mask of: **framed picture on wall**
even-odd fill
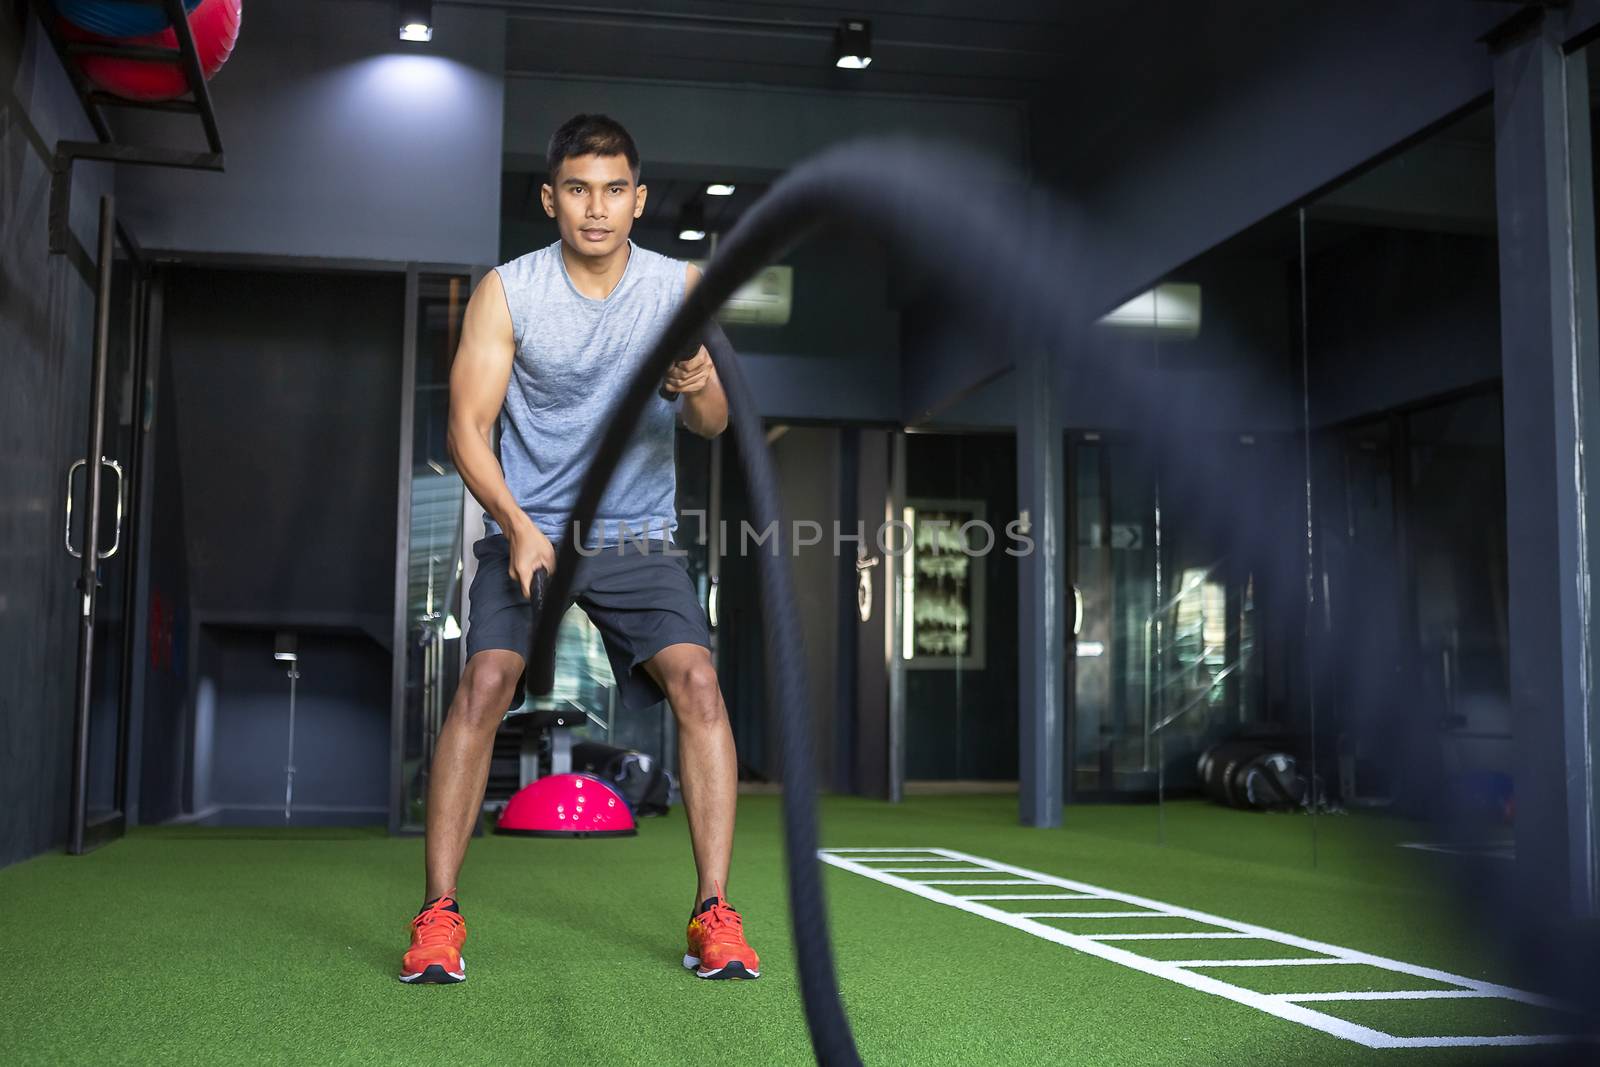
[[[998,536],[992,539],[986,527],[986,506],[983,500],[911,498],[906,501],[903,518],[912,528],[910,550],[902,562],[902,661],[908,669],[983,669],[985,665],[985,552],[1002,550]]]

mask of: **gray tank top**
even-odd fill
[[[557,241],[497,267],[512,320],[516,353],[499,424],[499,457],[507,485],[521,508],[554,543],[570,533],[570,515],[609,413],[686,294],[685,262],[641,248],[629,239],[630,253],[623,276],[605,300],[584,296],[571,282]],[[669,539],[675,528],[675,422],[678,405],[653,394],[603,497],[597,516],[598,529],[584,529],[583,543],[615,545],[625,538]],[[500,533],[499,525],[485,515],[487,533]]]

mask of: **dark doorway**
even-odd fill
[[[200,729],[202,702],[218,716],[235,707],[253,707],[262,672],[282,671],[272,658],[275,633],[299,634],[301,647],[317,651],[320,690],[343,696],[340,714],[322,714],[317,699],[303,701],[297,734],[299,751],[372,751],[381,764],[389,730],[390,697],[385,674],[372,666],[392,652],[405,286],[404,275],[183,266],[161,271],[162,363],[152,482],[154,530],[145,565],[168,611],[188,624],[170,634],[175,650],[162,652],[172,683],[148,686],[142,719],[143,804],[149,812],[197,815],[208,790],[197,788],[197,768],[255,768],[237,781],[256,781],[260,795],[227,794],[229,808],[209,815],[227,820],[229,810],[282,803],[287,746],[266,744],[259,723],[215,721]],[[336,790],[336,806],[380,822],[388,804],[385,775],[362,776],[357,794]],[[302,774],[296,794],[314,798],[320,785]],[[248,672],[237,669],[246,646],[260,653]],[[224,633],[259,633],[258,641],[218,639]]]

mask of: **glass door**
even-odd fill
[[[1183,456],[1159,463],[1153,443],[1087,431],[1068,434],[1066,463],[1072,536],[1069,563],[1069,699],[1068,762],[1073,799],[1155,798],[1159,790],[1191,791],[1197,787],[1198,758],[1210,745],[1256,723],[1263,716],[1256,618],[1257,574],[1264,547],[1221,520],[1223,499],[1247,509],[1270,479],[1261,469],[1265,460],[1253,437],[1196,437]]]
[[[1123,794],[1154,794],[1156,774],[1149,727],[1154,609],[1159,595],[1157,508],[1155,465],[1147,450],[1127,440],[1109,440],[1096,432],[1069,433],[1067,444],[1069,523],[1072,534],[1069,562],[1069,719],[1067,763],[1071,796],[1079,800]]]
[[[395,727],[396,775],[400,794],[391,816],[391,830],[420,833],[424,825],[428,775],[435,744],[463,666],[461,605],[464,521],[468,496],[446,447],[449,375],[473,282],[482,274],[468,269],[430,271],[412,267],[407,278],[408,325],[403,410],[409,409],[409,427],[403,427],[400,546],[397,558],[399,595],[396,701],[399,706]]]
[[[1149,676],[1147,730],[1161,774],[1159,787],[1179,794],[1199,790],[1201,757],[1220,742],[1261,736],[1264,709],[1257,605],[1264,587],[1270,585],[1282,558],[1271,510],[1294,497],[1281,491],[1288,477],[1284,464],[1295,454],[1284,439],[1260,440],[1255,435],[1195,434],[1169,453],[1160,474],[1160,600],[1145,626]],[[1280,728],[1269,731],[1279,745],[1287,743]]]
[[[72,794],[69,815],[68,852],[82,854],[123,834],[126,821],[129,688],[133,606],[130,560],[137,556],[131,537],[137,526],[136,475],[139,469],[145,410],[143,322],[145,284],[132,247],[119,247],[111,200],[102,198],[96,325],[91,360],[88,440],[84,454],[67,470],[64,549],[83,564],[74,594],[80,621]]]

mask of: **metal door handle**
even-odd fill
[[[113,546],[109,549],[97,553],[97,559],[104,560],[114,555],[119,549],[124,513],[123,486],[123,471],[119,462],[101,456],[100,465],[111,469],[117,474],[117,486],[115,534]],[[66,487],[64,544],[68,553],[75,558],[82,559],[82,552],[73,547],[70,538],[73,504],[72,483],[76,472],[87,464],[87,459],[79,459],[70,465],[66,478]]]
[[[868,557],[864,548],[858,544],[858,555],[855,566],[858,578],[857,587],[857,600],[858,618],[863,623],[870,621],[873,596],[871,569],[879,564],[879,557]]]
[[[1072,588],[1075,608],[1072,635],[1075,639],[1081,634],[1084,617],[1084,599],[1080,589],[1075,584]]]
[[[711,629],[717,629],[718,623],[720,596],[720,578],[712,578],[708,595],[707,608],[708,622]]]
[[[114,539],[113,545],[109,550],[98,553],[98,558],[102,560],[112,557],[119,550],[124,514],[123,470],[119,462],[102,456],[100,461],[102,466],[107,467],[114,471],[117,477],[116,513]]]
[[[73,495],[72,491],[73,477],[79,469],[86,465],[86,459],[79,459],[70,465],[66,478],[66,488],[65,505],[66,515],[64,541],[67,552],[75,558],[81,559],[82,553],[74,548],[70,539],[72,512]]]

